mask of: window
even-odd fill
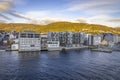
[[[35,47],[35,45],[30,45],[31,47]]]
[[[28,34],[28,38],[33,38],[33,34]]]
[[[26,38],[26,34],[22,34],[24,33],[20,34],[21,39],[22,38]]]
[[[40,38],[40,35],[39,34],[35,34],[35,38]]]

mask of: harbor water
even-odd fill
[[[0,52],[0,80],[120,80],[120,52],[105,53],[103,52],[94,52],[87,50],[71,50],[67,51],[55,51],[47,52],[49,51],[39,52],[29,52],[24,53],[12,52]]]

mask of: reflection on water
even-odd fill
[[[40,52],[26,52],[22,53],[14,52],[1,52],[0,55],[0,80],[120,80],[120,52],[114,52],[110,54],[108,53],[96,52],[92,52],[88,50],[71,50],[69,51],[58,51],[46,52],[48,51]]]

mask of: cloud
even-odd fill
[[[54,18],[43,18],[41,19],[32,20],[28,21],[28,23],[37,24],[45,25],[48,24],[56,22],[65,21],[60,19]]]
[[[9,12],[7,13],[16,17],[21,18],[28,20],[30,20],[32,19],[24,15],[17,13],[13,12]]]
[[[80,18],[76,20],[75,21],[75,22],[80,23],[87,23],[87,19],[85,18]]]
[[[1,17],[7,20],[12,20],[12,19],[2,14],[0,14],[0,18]]]
[[[86,1],[86,0],[83,2],[82,2],[75,0],[76,3],[71,4],[67,9],[69,11],[81,11],[87,13],[88,14],[92,13],[90,14],[96,14],[100,13],[98,14],[112,13],[116,13],[120,12],[120,8],[119,10],[120,6],[119,7],[120,0],[103,0],[95,1],[97,0]]]
[[[18,13],[16,13],[16,12],[12,10],[14,5],[13,2],[14,4],[14,0],[4,0],[0,2],[0,16],[5,19],[8,20],[12,20],[12,19],[2,14],[6,13],[11,15],[15,17],[22,18],[28,20],[32,19],[30,18],[25,15]]]
[[[111,2],[98,2],[100,3],[96,2],[89,2],[91,3],[80,4],[74,5],[68,9],[72,11],[80,10],[84,10],[97,7],[111,4]]]
[[[24,14],[32,18],[40,18],[48,15],[49,14],[51,13],[48,11],[30,11]]]
[[[3,20],[0,20],[0,23],[5,23],[7,21]]]
[[[3,1],[5,2],[0,2],[0,12],[6,12],[10,10],[13,6],[13,5],[8,2]]]
[[[111,18],[113,19],[109,19],[108,22],[119,22],[120,24],[120,18]]]
[[[106,15],[101,15],[97,16],[94,16],[86,18],[79,18],[76,20],[71,22],[79,23],[85,23],[94,24],[105,25],[111,27],[120,27],[120,18],[114,18],[110,16]],[[84,22],[82,22],[82,21],[83,21]]]

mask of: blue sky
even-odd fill
[[[45,24],[60,21],[67,21],[80,23],[84,23],[99,24],[105,25],[113,27],[120,27],[120,5],[119,7],[120,0],[0,0],[0,14],[1,14],[11,19],[9,20],[7,20],[2,17],[4,16],[0,16],[1,18],[0,20],[3,21],[3,20],[6,22],[25,23],[41,24]],[[3,1],[6,4],[2,4]]]

